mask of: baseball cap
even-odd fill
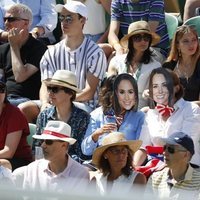
[[[182,132],[176,132],[174,133],[167,138],[163,138],[163,141],[167,144],[176,145],[180,145],[186,149],[193,155],[194,153],[194,144],[192,138],[186,134]]]
[[[66,4],[62,5],[63,4],[57,4],[55,7],[56,12],[60,13],[61,11],[62,13],[63,8],[73,13],[75,13],[79,14],[84,17],[87,18],[88,14],[88,11],[86,6],[82,3],[78,1],[68,0]]]

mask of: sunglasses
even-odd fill
[[[47,86],[47,91],[50,92],[54,93],[55,94],[62,90],[66,93],[72,93],[72,90],[68,88],[62,87],[58,87],[54,86],[56,87]]]
[[[28,19],[26,19],[18,17],[4,17],[4,22],[8,21],[9,23],[17,21],[24,20],[28,21]]]
[[[0,89],[0,93],[5,93],[6,87],[5,86],[1,86]]]
[[[58,18],[60,22],[66,22],[67,24],[71,24],[73,20],[72,16],[68,15],[67,16],[61,15],[60,14]]]
[[[127,154],[128,153],[128,149],[126,148],[119,149],[115,148],[110,148],[109,150],[112,154],[116,155],[123,154]]]
[[[152,38],[153,37],[149,34],[135,34],[137,35],[133,35],[132,38],[134,42],[141,42],[143,40],[147,42],[149,42]]]
[[[183,149],[177,148],[173,147],[175,146],[170,146],[164,145],[163,149],[165,150],[163,151],[167,150],[170,154],[174,154],[174,153],[179,151],[180,152],[184,152],[188,151]]]

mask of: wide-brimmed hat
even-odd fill
[[[132,150],[133,154],[139,149],[142,143],[142,141],[140,140],[126,140],[125,137],[124,133],[118,132],[114,132],[110,133],[106,136],[103,138],[102,142],[102,146],[98,147],[94,152],[92,158],[92,163],[96,165],[98,165],[102,155],[105,151],[107,149],[110,147],[115,146],[121,145],[125,145],[129,147]]]
[[[62,86],[68,88],[77,92],[78,93],[82,92],[81,90],[77,88],[77,83],[75,74],[73,72],[66,70],[57,70],[54,74],[52,78],[48,80],[45,80],[46,85],[53,85]]]
[[[155,33],[150,31],[150,29],[149,24],[145,21],[136,21],[138,22],[134,22],[130,24],[128,30],[128,34],[123,37],[120,41],[120,43],[122,46],[127,48],[128,46],[128,41],[131,36],[142,33],[146,33],[151,35],[152,37],[152,41],[151,46],[155,45],[156,44],[160,41],[160,37],[159,35]]]
[[[69,125],[62,121],[48,121],[48,122],[41,135],[35,135],[31,136],[35,139],[48,140],[60,140],[66,142],[67,142],[72,145],[73,144],[76,142],[76,139],[72,138],[71,135],[71,127]]]
[[[88,14],[88,11],[86,6],[82,3],[78,1],[68,0],[67,1],[67,3],[63,5],[61,4],[57,4],[55,7],[56,12],[60,13],[61,11],[62,13],[63,8],[64,8],[69,11],[73,13],[75,13],[79,14],[84,17],[87,18]]]

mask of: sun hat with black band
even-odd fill
[[[45,85],[53,85],[65,87],[70,89],[73,90],[78,93],[82,92],[79,88],[78,90],[77,84],[76,77],[74,73],[70,71],[66,70],[57,70],[54,74],[52,78],[47,80],[45,80],[43,81],[47,84]]]
[[[133,154],[139,149],[142,143],[142,141],[140,140],[126,140],[125,137],[124,133],[118,132],[113,132],[104,137],[102,141],[102,145],[95,150],[92,157],[92,163],[96,165],[97,167],[99,164],[99,160],[100,162],[101,157],[106,150],[110,147],[114,146],[123,145],[128,146],[131,150]]]
[[[31,136],[35,139],[46,140],[58,140],[62,141],[67,142],[71,145],[75,143],[76,141],[76,139],[72,138],[71,135],[71,129],[70,125],[69,125],[62,121],[58,121],[54,120],[56,121],[48,121],[48,122],[41,135],[35,135]]]
[[[150,34],[152,37],[152,41],[151,46],[153,46],[160,42],[160,37],[159,35],[155,33],[150,31],[150,29],[149,24],[145,21],[136,21],[138,22],[134,22],[130,24],[128,30],[128,34],[123,37],[120,41],[120,43],[122,46],[127,48],[128,44],[128,41],[131,36],[138,34]]]
[[[82,3],[78,1],[68,0],[67,1],[67,3],[63,5],[61,4],[57,4],[55,7],[55,11],[59,13],[61,13],[63,9],[65,9],[73,13],[75,13],[79,14],[83,17],[87,18],[88,16],[88,11],[86,6]]]

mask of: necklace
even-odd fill
[[[180,62],[178,62],[175,68],[175,72],[176,72],[179,78],[185,78],[188,84],[188,80],[189,78],[192,74],[191,66],[190,65],[186,65],[188,66],[182,64],[181,66]]]

